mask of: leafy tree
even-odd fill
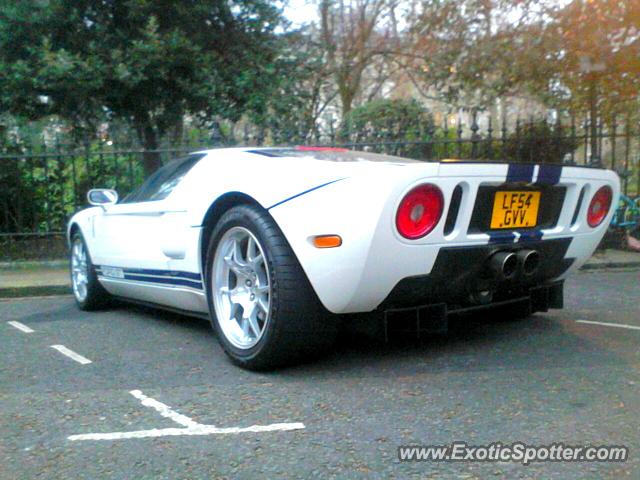
[[[551,107],[582,109],[589,104],[595,105],[598,111],[607,113],[635,108],[640,88],[640,3],[636,1],[600,0],[573,0],[567,3],[550,0],[422,0],[412,17],[410,31],[412,50],[409,74],[418,90],[425,96],[469,107],[485,107],[493,104],[496,98],[524,93],[537,98]]]
[[[331,80],[331,74],[324,61],[322,48],[314,39],[312,33],[305,29],[284,35],[282,54],[276,60],[278,75],[266,101],[267,108],[259,114],[252,116],[251,120],[260,127],[269,129],[274,144],[305,143],[319,136],[319,119],[338,94]]]
[[[526,90],[531,79],[531,66],[542,66],[538,58],[542,17],[536,6],[543,0],[523,0],[516,2],[509,0],[424,0],[418,3],[415,14],[411,16],[409,34],[411,38],[412,55],[408,61],[408,74],[418,90],[426,97],[468,107],[484,107],[492,104],[497,98]]]
[[[399,49],[400,38],[398,34],[396,11],[399,2],[395,0],[349,0],[345,1],[319,0],[320,44],[324,52],[325,63],[333,78],[338,91],[343,119],[350,111],[359,95],[366,93],[369,101],[377,94],[390,76],[389,60]]]
[[[428,141],[433,139],[434,127],[432,116],[424,107],[414,100],[374,100],[363,105],[352,109],[345,117],[343,122],[341,136],[348,144],[360,144],[364,146],[379,144],[384,147],[384,151],[395,154],[401,154],[411,157],[420,158],[424,156],[423,148],[417,145],[403,145],[404,142]]]
[[[544,45],[549,47],[544,61],[553,67],[553,73],[546,83],[551,103],[555,106],[568,107],[575,111],[589,111],[590,148],[592,157],[599,156],[597,121],[612,124],[614,115],[618,114],[628,126],[638,120],[638,93],[640,89],[640,1],[623,2],[614,0],[574,0],[564,6],[550,5],[546,12],[552,21],[545,24],[542,37]],[[540,89],[545,91],[543,84]]]
[[[552,20],[545,24],[543,41],[549,46],[546,61],[556,67],[554,82],[549,82],[550,92],[560,101],[564,101],[574,107],[580,107],[589,102],[595,85],[599,110],[611,113],[623,105],[638,99],[640,88],[640,2],[634,1],[600,0],[574,0],[563,6],[551,3],[546,12]],[[632,103],[630,108],[638,108]]]
[[[55,114],[71,121],[75,126],[95,130],[96,122],[106,117],[125,119],[134,129],[146,151],[158,149],[160,139],[178,124],[187,112],[207,119],[216,116],[236,120],[245,112],[263,110],[276,73],[274,61],[279,51],[279,40],[275,32],[282,22],[279,11],[267,0],[192,0],[188,2],[133,0],[74,0],[5,0],[0,8],[0,110],[32,118]],[[160,165],[160,157],[149,152],[142,161],[148,174]]]

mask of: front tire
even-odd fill
[[[314,358],[332,344],[336,333],[335,321],[321,304],[283,234],[268,213],[258,206],[241,205],[232,208],[224,214],[213,230],[207,252],[207,293],[211,320],[221,345],[232,361],[241,367],[253,370],[270,369]]]
[[[108,304],[109,299],[109,295],[98,281],[96,272],[82,234],[78,230],[72,235],[71,242],[70,265],[71,282],[73,294],[78,308],[85,311],[90,311],[102,308]]]

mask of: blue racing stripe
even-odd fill
[[[514,243],[516,237],[513,232],[489,232],[489,244],[502,243]]]
[[[529,230],[531,231],[526,231],[520,232],[520,237],[519,242],[525,242],[538,241],[542,239],[543,233],[541,230]]]
[[[103,275],[102,271],[103,267],[116,269],[122,271],[124,275],[124,280],[132,280],[165,285],[184,286],[202,290],[203,288],[202,278],[199,273],[169,270],[131,268],[104,266],[96,265],[95,268],[97,273],[102,275],[104,278],[115,279],[120,279],[120,277]]]
[[[276,203],[267,208],[268,210],[275,207],[301,196],[316,190],[334,183],[338,182],[347,178],[345,177],[328,182],[317,186],[297,194]]]
[[[180,271],[166,270],[149,269],[127,268],[123,268],[124,274],[139,274],[160,276],[169,277],[177,277],[196,280],[200,281],[202,276],[198,273]]]
[[[175,286],[185,286],[201,290],[203,289],[202,283],[200,281],[196,281],[184,279],[168,278],[156,278],[125,273],[125,280],[132,280],[144,282]]]
[[[562,165],[540,165],[538,175],[536,182],[537,184],[548,185],[554,185],[558,183],[560,179],[562,172]]]
[[[513,182],[525,182],[529,183],[533,181],[534,164],[521,164],[515,163],[513,164],[509,164],[507,173],[506,182],[510,183]]]

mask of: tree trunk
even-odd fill
[[[342,117],[343,121],[352,109],[352,107],[354,96],[353,92],[349,88],[341,89],[340,93],[342,108]]]
[[[172,147],[180,146],[183,144],[184,122],[184,118],[181,114],[176,124],[172,130],[171,137]]]
[[[157,151],[159,146],[157,131],[148,123],[146,123],[141,126],[138,126],[137,131],[144,149],[143,156],[143,167],[145,176],[146,178],[162,166],[160,155]]]
[[[344,129],[346,117],[352,109],[352,106],[355,95],[352,89],[351,89],[346,85],[346,81],[339,82],[338,89],[342,109],[341,116],[341,127],[338,133],[338,142],[347,142],[351,141],[350,136],[351,132]]]

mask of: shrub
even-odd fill
[[[518,162],[549,163],[562,163],[565,156],[575,150],[579,145],[579,141],[568,134],[566,127],[551,126],[545,121],[528,124],[508,136],[502,151],[503,157],[508,160]]]
[[[375,100],[353,109],[346,115],[340,131],[340,143],[357,144],[367,147],[371,144],[377,144],[376,151],[417,158],[425,158],[424,145],[402,144],[406,142],[428,142],[433,140],[434,128],[433,118],[430,112],[415,100],[396,100]]]

